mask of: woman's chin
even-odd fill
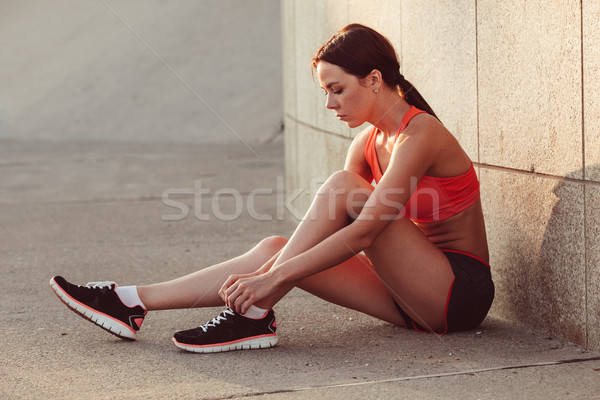
[[[350,128],[355,128],[362,125],[365,121],[358,121],[355,119],[349,119],[348,116],[343,116],[345,117],[341,117],[340,120],[345,123]]]

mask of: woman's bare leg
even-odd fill
[[[157,310],[216,306],[225,305],[218,293],[219,289],[228,277],[233,274],[244,274],[254,272],[261,267],[283,247],[287,241],[284,237],[273,236],[264,239],[250,250],[242,255],[226,261],[173,280],[146,286],[138,286],[138,293],[142,301],[149,310]]]
[[[151,310],[203,307],[225,305],[218,292],[224,282],[230,275],[252,273],[261,267],[288,243],[287,239],[281,237],[273,236],[263,240],[248,252],[235,258],[170,281],[151,285],[138,287],[138,293],[143,303]],[[281,255],[286,259],[302,252],[347,224],[349,220],[345,211],[340,212],[341,209],[345,210],[345,197],[336,196],[336,202],[344,201],[344,206],[329,208],[330,201],[320,193],[314,201],[307,215],[297,228]],[[328,180],[329,184],[341,187],[346,185],[344,175],[338,174]],[[369,196],[363,195],[363,203]],[[291,285],[281,296],[291,289]]]
[[[329,302],[364,313],[399,326],[404,326],[405,322],[398,311],[397,307],[385,284],[379,277],[365,255],[359,254],[336,266],[300,281],[298,287]]]
[[[139,296],[149,310],[153,310],[220,306],[225,304],[218,294],[218,290],[229,275],[249,273],[259,268],[284,247],[288,240],[282,237],[274,236],[263,240],[248,252],[235,258],[176,279],[161,283],[138,287]],[[359,255],[333,268],[305,279],[300,283],[299,287],[319,297],[336,304],[359,311],[398,325],[403,325],[403,320],[399,315],[391,297],[364,255]],[[347,294],[353,292],[353,297]]]

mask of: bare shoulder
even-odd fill
[[[429,114],[423,113],[415,116],[410,122],[398,139],[399,145],[408,138],[412,138],[411,142],[415,145],[424,146],[434,151],[458,145],[455,138],[449,130],[435,117]]]
[[[398,139],[399,145],[406,144],[405,152],[408,151],[419,155],[430,162],[427,168],[427,174],[435,176],[454,176],[464,172],[465,166],[470,164],[470,159],[452,133],[436,118],[428,114],[419,114],[413,118],[410,123]]]
[[[445,136],[450,133],[438,119],[430,114],[423,113],[417,115],[412,119],[407,127],[403,132],[407,135],[418,135],[427,138],[440,138],[440,136]]]

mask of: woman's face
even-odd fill
[[[346,123],[349,127],[353,128],[361,125],[365,122],[369,120],[369,116],[374,103],[373,90],[362,82],[360,78],[346,72],[336,65],[322,61],[317,64],[316,72],[321,86],[325,90],[327,108],[333,110],[338,118]]]

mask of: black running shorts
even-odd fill
[[[434,332],[440,334],[451,332],[475,329],[485,318],[492,304],[495,292],[489,265],[479,258],[469,254],[452,250],[443,250],[450,263],[455,278],[449,293],[446,309],[446,329],[442,332]],[[397,304],[399,310],[406,323],[406,328],[426,332],[432,332],[421,326],[409,317],[403,309]]]

